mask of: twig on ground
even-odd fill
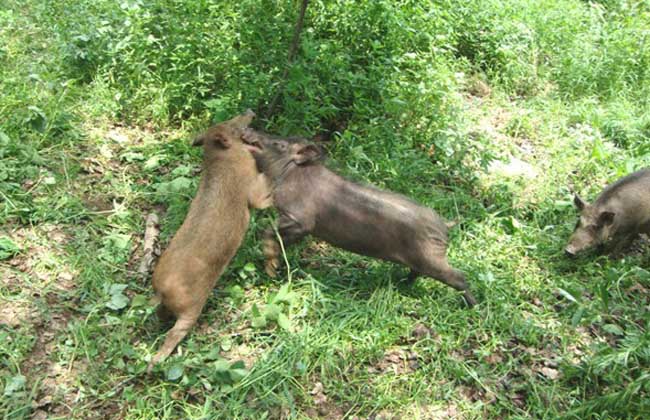
[[[151,272],[154,261],[157,256],[160,255],[160,248],[158,242],[159,232],[160,234],[159,225],[159,220],[156,213],[150,213],[147,217],[146,221],[143,246],[143,256],[139,266],[138,273],[143,276],[147,276]]]

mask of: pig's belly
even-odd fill
[[[404,263],[405,259],[403,257],[404,252],[413,247],[416,237],[398,228],[382,229],[382,226],[366,225],[359,225],[351,227],[344,224],[338,224],[335,226],[329,226],[325,228],[315,228],[313,235],[339,248],[344,249],[362,255],[399,263]]]

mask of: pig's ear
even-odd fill
[[[193,141],[192,146],[201,146],[205,144],[212,144],[220,146],[224,148],[231,148],[231,142],[220,134],[216,133],[207,133],[199,136]]]
[[[602,211],[598,217],[598,226],[606,226],[612,224],[614,220],[615,214],[614,212],[606,211]]]
[[[574,199],[574,203],[577,209],[581,211],[587,206],[587,203],[581,198],[576,194],[575,193]]]
[[[307,144],[299,147],[294,156],[294,160],[296,164],[301,165],[314,162],[322,158],[323,154],[322,150],[317,146],[313,144]]]

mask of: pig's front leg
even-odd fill
[[[638,235],[636,232],[632,231],[633,232],[625,232],[620,234],[620,236],[613,239],[604,247],[609,255],[610,258],[614,259],[618,259],[624,256],[625,252],[629,250],[636,239],[637,239]]]
[[[267,177],[261,172],[252,183],[249,190],[248,199],[249,207],[259,209],[264,209],[272,206],[272,191]]]
[[[267,228],[263,235],[263,251],[265,258],[265,272],[271,277],[276,277],[276,270],[279,266],[279,257],[281,253],[281,247],[275,236],[275,231],[271,228]],[[286,216],[280,216],[278,223],[278,232],[285,248],[290,245],[298,241],[308,233],[304,226],[299,222]]]

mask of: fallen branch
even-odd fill
[[[138,273],[143,276],[147,276],[151,272],[154,261],[157,256],[160,255],[160,248],[158,242],[159,232],[160,234],[159,225],[159,220],[156,213],[150,213],[146,219],[143,249],[143,256],[139,266]]]

